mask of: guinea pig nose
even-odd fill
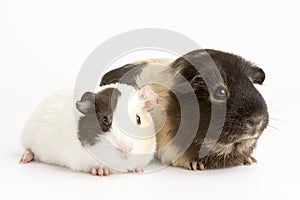
[[[253,117],[247,120],[247,124],[252,127],[256,126],[260,124],[262,120],[262,117]]]
[[[132,151],[132,149],[133,149],[131,145],[126,144],[123,142],[119,142],[117,145],[119,150],[124,153],[128,153]]]
[[[247,122],[248,125],[252,127],[255,126],[256,123],[254,119],[248,119]]]

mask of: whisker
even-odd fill
[[[281,121],[282,119],[277,118],[269,117],[269,120],[274,121]]]
[[[273,133],[278,133],[282,134],[286,132],[285,130],[279,127],[279,129],[277,125],[277,127],[271,124],[268,124],[267,127],[264,132],[270,134],[268,133],[275,134]]]
[[[281,112],[290,111],[288,110],[293,110],[294,108],[290,106],[284,106],[286,107],[279,106],[281,107],[277,107],[269,108],[268,111],[270,113],[276,113],[280,111]]]
[[[280,108],[273,108],[271,109],[270,109],[267,111],[271,113],[281,111],[283,110]]]
[[[269,124],[268,127],[269,127],[277,131],[280,131],[280,129],[278,129],[278,128],[274,126]]]

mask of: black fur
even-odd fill
[[[255,160],[251,156],[252,152],[256,145],[257,140],[268,124],[268,115],[266,103],[261,95],[254,86],[253,83],[262,84],[265,79],[265,75],[262,69],[247,61],[239,56],[232,54],[214,50],[195,50],[175,60],[170,66],[181,73],[190,83],[197,97],[200,113],[200,121],[195,121],[197,113],[193,112],[193,107],[198,105],[190,105],[181,114],[180,107],[176,95],[180,95],[188,102],[191,94],[183,92],[175,95],[170,91],[167,96],[169,103],[166,109],[167,115],[167,122],[171,123],[172,129],[166,132],[163,130],[157,134],[159,147],[161,138],[167,137],[172,139],[176,136],[182,115],[188,121],[199,124],[196,136],[189,147],[180,158],[165,158],[161,155],[161,160],[170,160],[176,166],[186,166],[186,162],[198,162],[198,168],[212,169],[235,166],[249,163],[249,158]],[[124,71],[122,67],[106,74],[101,81],[101,85],[118,82]],[[216,145],[212,147],[204,142],[204,138],[215,139],[216,135],[221,132],[221,134],[217,141]],[[189,131],[186,131],[184,137],[177,141],[175,145],[180,149],[182,144],[184,144],[187,138],[191,137]],[[216,99],[216,91],[223,87],[226,93],[223,99]],[[208,154],[203,157],[199,152],[201,146],[210,150]],[[138,70],[141,65],[126,65],[125,71],[132,69]],[[230,152],[222,153],[222,148],[226,148],[229,145],[232,149]],[[176,82],[176,78],[174,77],[176,83],[173,89],[181,88],[182,82]],[[216,115],[212,118],[212,107],[216,108]],[[135,79],[136,75],[131,73],[130,81]],[[247,140],[242,138],[254,136],[258,137]],[[210,122],[212,127],[208,135],[207,134]],[[136,82],[132,81],[131,84],[136,86]],[[147,67],[144,63],[142,66]],[[189,130],[187,126],[185,130]],[[180,161],[184,159],[184,163]]]
[[[231,54],[213,50],[206,50],[209,54],[202,54],[203,50],[198,50],[190,53],[176,60],[172,65],[173,68],[178,69],[183,67],[181,74],[185,76],[189,81],[193,81],[195,76],[206,76],[206,80],[198,79],[197,87],[194,88],[198,98],[200,112],[201,114],[200,123],[197,136],[190,147],[183,156],[189,157],[191,162],[196,161],[203,164],[206,169],[227,167],[239,165],[247,163],[256,145],[257,140],[268,124],[268,115],[266,103],[261,95],[253,85],[252,83],[257,83],[262,84],[265,78],[263,70],[255,66],[249,62],[238,56]],[[232,144],[233,149],[230,153],[225,155],[214,152],[214,148],[208,155],[202,158],[198,154],[202,144],[205,149],[204,137],[210,137],[207,133],[208,124],[213,120],[211,124],[216,132],[222,131],[215,148]],[[226,88],[226,116],[224,124],[219,123],[223,118],[218,119],[218,114],[211,120],[211,107],[215,106],[221,114],[225,101],[213,101],[209,95],[207,83],[209,83],[213,93],[217,87],[221,86]],[[211,63],[207,57],[211,57],[216,65],[224,82],[223,84],[214,73],[208,72],[204,69],[212,69]],[[257,138],[252,141],[239,139],[249,136],[254,136],[254,134],[258,134]],[[201,75],[193,66],[193,65],[201,68]],[[175,105],[170,104],[172,110],[178,110]],[[210,136],[215,137],[212,132]],[[250,143],[248,146],[246,143]]]

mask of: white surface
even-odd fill
[[[67,1],[50,1],[46,3],[39,1],[12,1],[0,2],[0,76],[1,134],[0,147],[1,151],[0,180],[1,187],[0,198],[45,199],[63,198],[76,199],[106,199],[110,198],[131,199],[267,199],[299,199],[299,151],[298,147],[300,138],[299,129],[299,71],[300,67],[299,52],[300,41],[299,20],[300,16],[297,1],[259,1],[237,2],[231,1],[183,1],[179,3],[172,1],[108,1],[99,3],[81,0]],[[265,70],[267,78],[264,86],[259,87],[269,106],[271,120],[269,124],[277,129],[269,127],[259,141],[255,154],[259,162],[254,166],[199,172],[195,172],[174,168],[168,168],[154,173],[142,175],[116,175],[106,178],[94,177],[88,174],[76,173],[62,168],[36,163],[25,165],[17,164],[22,151],[19,141],[20,132],[30,114],[44,97],[58,89],[72,84],[82,64],[91,51],[104,41],[121,32],[143,27],[153,27],[170,29],[182,33],[196,41],[204,48],[213,48],[236,53],[254,62]]]

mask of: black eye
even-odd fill
[[[140,125],[141,124],[141,120],[139,115],[136,115],[136,119],[137,125]]]
[[[217,100],[225,100],[226,98],[226,91],[224,87],[222,86],[220,86],[216,88],[214,92],[214,98]]]
[[[108,126],[109,124],[109,120],[107,116],[104,116],[102,119],[102,121],[103,125]]]

